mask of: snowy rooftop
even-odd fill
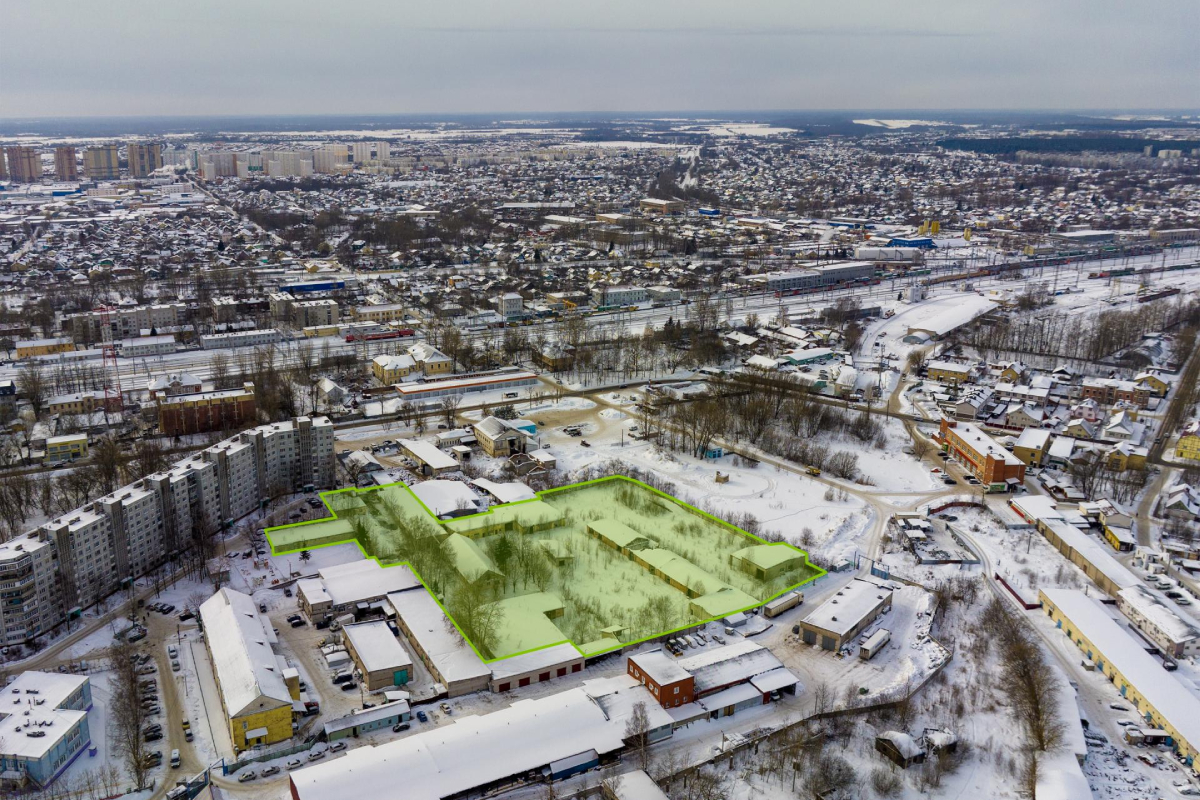
[[[388,601],[403,621],[420,648],[431,659],[444,680],[450,682],[490,676],[491,672],[482,662],[480,658],[457,631],[446,624],[446,615],[427,591],[412,591],[388,594]]]
[[[10,714],[0,719],[0,754],[32,760],[38,760],[48,755],[50,751],[59,745],[64,735],[87,714],[81,710],[61,710],[53,708],[48,704],[42,706],[24,705],[6,705],[3,710]],[[41,731],[44,735],[30,737],[29,732]]]
[[[441,450],[434,444],[430,442],[417,440],[413,441],[405,440],[400,444],[412,457],[434,469],[451,469],[457,466],[457,461],[452,457]]]
[[[1121,625],[1111,617],[1102,605],[1081,591],[1052,588],[1046,588],[1041,591],[1103,655],[1107,662],[1138,690],[1151,706],[1194,747],[1200,740],[1200,700],[1181,684],[1175,675],[1166,671],[1156,659],[1148,654],[1141,643],[1130,636]]]
[[[840,636],[848,632],[890,594],[892,590],[877,585],[868,581],[856,578],[810,613],[805,622],[816,627],[833,632]]]
[[[44,701],[45,707],[59,707],[75,692],[88,682],[88,678],[84,676],[30,670],[19,674],[13,682],[0,691],[0,714],[12,713],[9,709],[13,701],[33,695]]]
[[[493,680],[500,680],[559,666],[571,661],[582,661],[582,657],[577,649],[569,643],[562,643],[496,661],[491,664]]]
[[[977,426],[966,422],[958,422],[951,430],[978,452],[990,455],[994,458],[1002,460],[1007,466],[1016,466],[1024,463]]]
[[[322,568],[318,572],[331,602],[336,606],[348,605],[367,600],[384,597],[392,593],[421,587],[420,583],[407,565],[397,565],[384,568],[371,558]]]
[[[366,672],[390,671],[412,665],[412,660],[384,621],[373,621],[344,626],[343,632]]]
[[[343,800],[349,796],[379,800],[434,800],[456,794],[593,750],[602,755],[623,748],[622,734],[583,689],[577,688],[543,698],[518,701],[506,709],[486,715],[459,717],[450,724],[381,745],[354,748],[336,760],[291,773],[291,781],[297,800]]]
[[[425,480],[409,487],[412,492],[435,517],[466,509],[473,512],[478,510],[479,499],[466,484],[460,481],[442,480]]]
[[[668,797],[646,772],[642,770],[622,774],[612,791],[617,800],[667,800]]]
[[[1118,592],[1118,597],[1139,613],[1148,619],[1172,641],[1176,643],[1190,641],[1200,637],[1200,628],[1184,619],[1171,608],[1166,601],[1142,585],[1134,585]]]
[[[528,486],[520,482],[499,483],[483,478],[478,478],[471,482],[476,486],[491,495],[500,503],[510,503],[533,499],[537,496]]]
[[[678,665],[694,676],[695,691],[699,694],[731,684],[747,680],[782,667],[781,662],[767,649],[749,640],[744,640],[718,648],[707,649],[693,656],[678,660]]]
[[[656,683],[662,686],[678,682],[690,677],[690,673],[680,665],[675,658],[669,656],[661,649],[630,655],[628,660],[635,664],[640,670]]]
[[[282,670],[270,644],[274,638],[269,621],[263,622],[251,597],[226,587],[221,589],[201,605],[200,614],[227,712],[233,717],[263,698],[290,706],[292,700],[282,676]]]

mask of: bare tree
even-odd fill
[[[640,701],[633,705],[630,716],[626,722],[624,737],[628,750],[633,757],[638,768],[644,770],[648,770],[650,761],[649,752],[649,735],[650,725],[645,703]]]
[[[140,700],[139,679],[134,658],[135,648],[123,638],[117,638],[108,650],[108,658],[113,676],[111,685],[112,697],[110,708],[112,719],[112,745],[114,752],[125,765],[127,772],[139,790],[145,788],[147,772],[145,743],[143,737],[143,725],[146,720],[146,714]]]

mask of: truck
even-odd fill
[[[805,470],[808,475],[814,476],[818,476],[821,474],[821,470],[817,467],[809,465],[811,466],[806,466]]]
[[[879,629],[862,643],[859,650],[859,658],[863,660],[869,660],[885,646],[890,639],[890,631],[886,629]]]
[[[784,594],[764,604],[763,609],[764,616],[771,618],[799,605],[803,602],[804,594],[799,591],[792,591]]]

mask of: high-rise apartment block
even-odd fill
[[[79,173],[75,148],[70,146],[59,146],[55,148],[54,155],[55,179],[61,181],[79,181]]]
[[[334,486],[334,428],[326,417],[301,417],[250,429],[174,464],[167,470],[146,477],[0,545],[0,644],[10,645],[29,641],[43,634],[212,534],[261,507],[268,498],[282,493]]]
[[[89,147],[85,149],[83,159],[85,176],[91,180],[114,180],[119,178],[119,158],[118,147],[114,144]]]
[[[127,148],[127,159],[131,178],[144,178],[163,166],[162,149],[160,144],[150,144],[128,143]]]
[[[8,146],[6,151],[9,175],[12,181],[20,183],[32,183],[40,181],[42,176],[42,168],[40,155],[35,148],[27,146]]]

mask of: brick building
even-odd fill
[[[942,418],[938,438],[953,458],[967,469],[986,486],[1018,484],[1024,481],[1026,465],[1018,458],[975,425]]]
[[[247,382],[239,389],[192,393],[157,397],[160,433],[171,436],[222,430],[251,424],[255,420],[257,411],[254,384]]]

